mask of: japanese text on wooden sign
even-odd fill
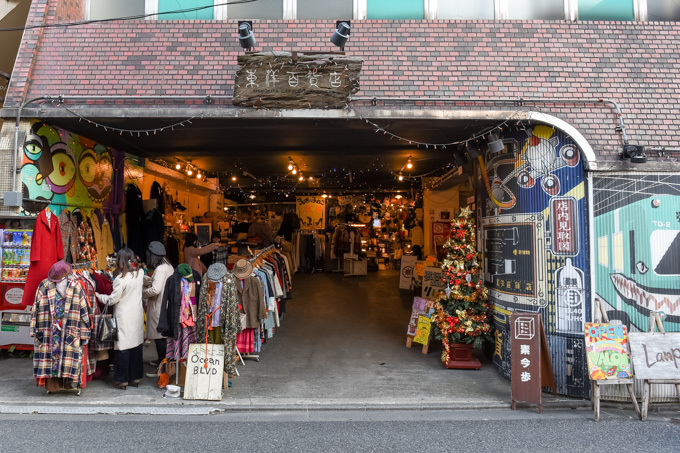
[[[541,325],[540,314],[532,313],[512,313],[511,318],[511,385],[513,402],[520,401],[541,404]]]
[[[359,88],[359,75],[363,62],[361,58],[319,53],[314,54],[279,52],[264,52],[237,56],[240,67],[236,75],[233,100],[234,105],[245,107],[268,108],[344,108],[347,104],[350,95],[357,92]]]
[[[626,327],[621,325],[594,323],[585,323],[585,330],[586,354],[590,380],[623,379],[632,377]]]
[[[424,267],[423,278],[422,297],[430,300],[434,299],[439,292],[444,289],[444,275],[442,269],[438,267]]]

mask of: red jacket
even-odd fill
[[[51,213],[49,223],[47,220],[46,210],[42,210],[38,215],[33,233],[30,254],[30,264],[26,282],[22,299],[22,304],[27,305],[33,305],[35,299],[36,291],[41,281],[47,278],[48,273],[53,264],[64,258],[64,253],[60,228],[57,215]]]

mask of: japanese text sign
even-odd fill
[[[539,313],[512,313],[511,318],[511,378],[512,402],[520,401],[541,404],[541,319]]]
[[[552,254],[559,256],[574,256],[578,254],[579,246],[577,234],[578,230],[576,199],[572,197],[552,197],[550,203],[550,212],[549,217],[551,226],[552,238]]]

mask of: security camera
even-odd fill
[[[645,163],[647,160],[644,151],[644,146],[637,145],[624,144],[622,150],[621,158],[630,159],[631,163]]]

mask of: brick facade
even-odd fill
[[[480,99],[493,106],[495,99],[524,98],[607,98],[620,103],[630,142],[647,146],[680,147],[676,131],[680,125],[680,23],[503,21],[398,21],[368,20],[352,22],[352,34],[346,48],[347,54],[364,58],[359,96],[385,96],[404,98],[430,97]],[[236,36],[236,21],[126,21],[28,31],[22,43],[5,107],[17,106],[23,100],[42,95],[231,95],[237,55],[242,52]],[[618,124],[612,108],[602,105],[565,104],[528,103],[526,108],[552,114],[572,124],[586,137],[602,161],[617,158],[621,136],[613,130]],[[254,22],[258,51],[336,50],[328,40],[335,23],[331,21],[271,20]],[[78,19],[83,6],[78,1],[64,2],[56,9],[50,0],[33,1],[28,24]]]

